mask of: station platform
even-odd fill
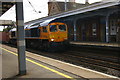
[[[27,70],[27,74],[22,76],[19,76],[18,73],[18,58],[16,52],[17,54],[17,50],[16,48],[5,45],[2,45],[2,47],[0,47],[0,49],[2,52],[2,54],[0,54],[1,57],[0,58],[2,58],[2,66],[1,65],[0,68],[2,67],[2,77],[3,80],[8,78],[12,80],[15,79],[15,80],[17,79],[21,79],[19,80],[24,79],[22,80],[26,79],[30,80],[29,79],[48,80],[119,80],[119,78],[114,76],[109,75],[95,71],[78,66],[77,66],[67,63],[57,60],[46,57],[26,51],[26,60]]]
[[[70,41],[70,44],[75,45],[84,46],[89,47],[87,46],[96,47],[108,47],[111,48],[109,47],[114,48],[120,48],[120,44],[116,43],[118,42],[114,43],[110,43],[100,42],[82,42]]]

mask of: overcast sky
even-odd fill
[[[24,22],[30,21],[36,19],[47,16],[48,14],[48,4],[47,4],[49,0],[23,0],[24,8]],[[0,20],[11,20],[15,21],[16,20],[15,13],[15,6],[14,6],[10,9],[4,14],[0,17]],[[74,0],[78,3],[85,3],[85,0]],[[89,0],[89,3],[97,2],[98,1],[102,1],[100,0]],[[30,2],[33,6],[34,7],[31,6],[28,1],[30,1]],[[66,1],[64,0],[56,0],[59,1]],[[2,29],[2,27],[0,27],[0,32]],[[41,11],[41,13],[37,13],[40,11]],[[34,11],[34,10],[35,9],[37,12]],[[66,0],[68,1],[70,0]],[[33,7],[35,8],[33,9]]]

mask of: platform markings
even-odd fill
[[[72,80],[77,80],[72,77],[58,71],[48,67],[36,62],[33,60],[26,58],[26,60],[32,63],[44,68],[48,70],[58,74],[66,78],[68,78]],[[0,49],[4,50],[8,52],[17,56],[19,55],[15,53],[4,48],[1,48],[0,46]]]

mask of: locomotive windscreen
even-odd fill
[[[64,25],[59,25],[59,30],[62,31],[66,31],[66,26]]]
[[[50,32],[56,32],[57,30],[57,25],[50,25]]]

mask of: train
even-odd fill
[[[31,47],[43,50],[50,51],[56,51],[64,49],[69,45],[68,36],[68,29],[67,25],[63,22],[55,21],[51,19],[50,20],[46,20],[46,21],[34,24],[24,28],[25,32],[25,35],[26,47]],[[9,32],[9,36],[10,40],[9,42],[13,44],[17,44],[17,40],[16,39],[17,35],[16,28],[12,29]]]
[[[10,41],[9,37],[9,33],[7,32],[0,32],[0,43],[9,43],[9,39]]]

